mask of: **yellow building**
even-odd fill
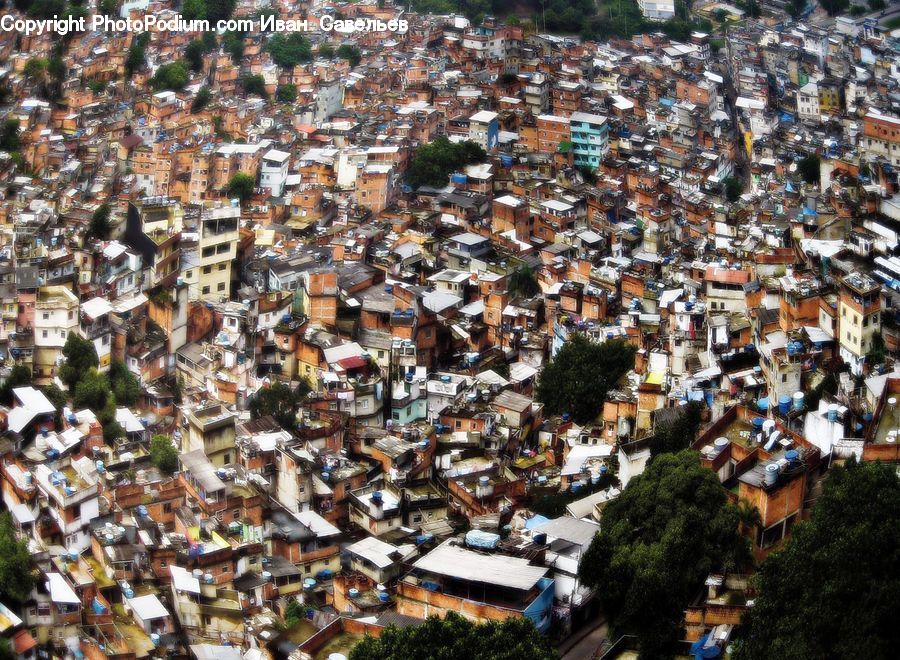
[[[201,299],[221,299],[230,297],[230,287],[233,263],[236,257],[237,245],[239,237],[240,207],[229,205],[205,208],[201,217],[199,231],[199,261],[196,268],[197,290]]]
[[[865,356],[872,349],[872,336],[881,329],[881,309],[880,286],[869,276],[859,273],[852,273],[844,278],[841,282],[838,312],[840,355],[851,367],[852,372],[856,375],[861,375]]]

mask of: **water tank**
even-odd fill
[[[799,452],[793,449],[785,452],[785,459],[791,464],[796,464],[799,460]]]
[[[538,533],[533,534],[532,539],[535,545],[545,545],[547,541],[547,534],[540,532],[536,532]]]
[[[716,454],[720,453],[728,446],[730,441],[725,437],[718,437],[714,442],[714,449]]]
[[[768,419],[762,424],[763,437],[767,439],[775,429],[776,424],[774,420]]]
[[[77,550],[73,549],[69,551],[69,557],[70,561],[75,562],[77,562],[79,558],[79,553]]]
[[[762,431],[765,420],[765,418],[757,416],[752,419],[752,425],[755,431],[758,432]]]
[[[835,422],[837,421],[839,406],[836,404],[830,404],[827,409],[827,420],[830,422]]]
[[[207,574],[204,574],[203,580],[205,584],[214,584],[215,580],[214,576],[210,573],[205,573]]]
[[[26,470],[23,474],[24,481],[26,488],[32,487],[34,483],[34,477],[32,472]]]
[[[105,473],[105,466],[103,461],[98,459],[95,463],[95,468],[98,474],[102,474]]]
[[[790,411],[791,401],[791,396],[783,395],[778,398],[779,411],[782,415],[786,415]]]
[[[393,291],[393,285],[389,284],[385,284],[384,287],[384,291],[387,293],[392,293]]]
[[[350,588],[348,592],[349,597],[351,598],[355,598],[359,596],[359,590],[355,588]]]
[[[203,575],[203,571],[200,569],[194,569],[192,572],[193,577],[199,580],[202,579]]]
[[[500,157],[501,166],[507,168],[512,166],[514,162],[513,156],[505,154],[502,154]]]
[[[593,472],[591,475],[591,484],[594,485],[598,484],[600,479],[600,473],[598,472]]]
[[[148,517],[148,510],[146,506],[144,505],[139,505],[137,508],[137,512],[139,516],[143,518]]]
[[[150,638],[152,643],[155,647],[159,646],[160,640],[160,635],[157,633],[151,633]]]
[[[272,579],[272,575],[271,572],[267,571],[262,571],[261,575],[264,580],[268,581]]]
[[[451,175],[451,183],[456,184],[465,185],[467,182],[467,175],[463,173],[455,173]]]
[[[605,475],[608,471],[608,466],[604,464],[602,465],[601,465],[599,470],[601,475]]]
[[[476,488],[476,497],[482,498],[491,496],[493,492],[493,486],[491,483],[489,476],[480,476]]]
[[[776,464],[772,463],[765,466],[765,474],[764,481],[766,486],[772,486],[776,484],[778,479],[779,471],[780,473],[779,466]]]
[[[390,594],[386,591],[380,591],[378,595],[380,601],[383,602],[388,602],[390,599]]]
[[[381,504],[383,501],[383,495],[381,491],[376,490],[372,493],[371,497],[371,501],[376,504]]]
[[[793,398],[793,410],[798,411],[803,410],[805,406],[805,394],[800,391],[794,393]]]
[[[568,413],[563,413],[562,416],[562,421],[567,423],[568,422],[571,420],[571,415]]]

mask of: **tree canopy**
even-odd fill
[[[31,367],[23,365],[15,365],[12,369],[10,374],[6,379],[0,388],[0,403],[8,406],[12,404],[13,398],[12,390],[17,387],[31,385],[33,376]]]
[[[243,78],[242,83],[243,88],[246,94],[259,96],[265,99],[269,98],[264,77],[258,74],[252,74]]]
[[[73,398],[73,404],[77,409],[86,408],[96,412],[104,408],[111,394],[109,381],[106,375],[100,372],[93,366],[85,372],[75,386]]]
[[[255,178],[247,173],[241,172],[236,172],[229,182],[227,192],[230,197],[237,198],[242,202],[252,195],[255,184]]]
[[[16,152],[20,147],[20,138],[19,134],[20,128],[20,121],[16,118],[10,118],[5,121],[0,129],[0,149],[9,152]]]
[[[723,183],[726,200],[732,203],[737,202],[744,190],[743,183],[734,177],[729,176],[724,179],[722,183]]]
[[[191,113],[194,114],[198,113],[208,105],[212,97],[209,87],[204,86],[199,89],[197,94],[192,102],[191,109]]]
[[[195,39],[189,42],[185,50],[185,59],[192,71],[199,72],[203,70],[203,58],[206,51],[206,45],[199,39]]]
[[[173,474],[178,470],[179,464],[179,453],[169,437],[165,435],[156,435],[151,439],[150,450],[150,454],[153,464],[163,473],[167,475]]]
[[[157,91],[164,90],[172,90],[177,91],[183,89],[187,84],[189,80],[188,68],[182,60],[164,64],[157,69],[150,81],[152,88]]]
[[[367,636],[354,647],[350,654],[350,660],[418,660],[423,657],[432,660],[456,660],[463,657],[472,660],[554,660],[557,656],[548,639],[537,631],[530,619],[515,617],[500,622],[494,621],[481,624],[476,624],[451,611],[443,620],[433,615],[420,625],[398,628],[391,626],[385,629],[379,638]]]
[[[343,44],[337,48],[335,53],[337,57],[345,59],[349,62],[351,67],[357,66],[361,60],[361,53],[358,47],[347,44]]]
[[[74,392],[75,386],[87,372],[90,368],[99,366],[99,358],[93,344],[90,340],[82,338],[74,333],[70,332],[62,351],[65,361],[60,367],[58,374],[61,381],[66,384],[70,392]]]
[[[442,136],[428,144],[424,144],[418,147],[410,165],[408,177],[411,185],[416,186],[428,185],[433,186],[443,186],[447,184],[450,174],[466,165],[482,162],[486,159],[486,153],[480,146],[473,142],[467,141],[456,143],[451,142],[447,137]]]
[[[651,455],[655,456],[662,453],[674,453],[688,448],[695,439],[701,422],[701,414],[703,407],[699,402],[690,402],[679,410],[676,420],[658,425],[649,441]]]
[[[115,360],[110,364],[109,377],[110,385],[117,404],[124,406],[131,406],[135,404],[141,393],[141,388],[140,383],[136,376],[131,372],[123,362]]]
[[[271,36],[266,47],[276,65],[285,68],[291,68],[295,66],[312,60],[312,49],[310,41],[298,31],[289,33],[276,33]]]
[[[818,184],[820,180],[820,170],[821,160],[816,154],[806,156],[799,161],[797,170],[804,182],[810,185]]]
[[[297,425],[296,414],[305,397],[311,390],[309,383],[304,378],[293,390],[286,384],[279,382],[274,382],[267,388],[260,389],[249,401],[249,408],[251,415],[254,419],[268,415],[272,416],[282,428],[290,431],[296,429]]]
[[[541,290],[536,276],[533,270],[527,266],[519,268],[509,275],[507,282],[507,291],[512,297],[520,296],[526,298],[530,298],[538,294]]]
[[[32,559],[25,541],[18,540],[15,533],[15,529],[10,512],[3,512],[0,516],[0,594],[3,598],[19,602],[23,602],[27,600],[34,585],[34,580],[32,572]]]
[[[112,232],[112,226],[110,218],[111,214],[111,206],[107,203],[102,203],[94,212],[91,218],[88,229],[88,236],[94,238],[101,240],[108,240]]]
[[[546,414],[570,413],[578,424],[594,420],[601,411],[607,391],[614,387],[618,380],[634,366],[635,347],[620,339],[597,344],[580,333],[573,333],[556,355],[542,370],[536,387],[536,398],[544,404]]]
[[[765,559],[755,579],[757,591],[753,607],[744,615],[742,639],[736,656],[739,660],[784,657],[800,660],[824,658],[867,658],[875,660],[895,657],[900,640],[900,628],[894,622],[900,603],[900,497],[900,483],[894,466],[868,462],[859,464],[850,462],[846,468],[833,468],[813,509],[811,520],[795,525],[785,546]]]
[[[728,503],[727,495],[714,472],[701,465],[696,452],[685,450],[675,454],[663,454],[654,459],[643,473],[630,481],[621,495],[610,502],[604,510],[602,527],[580,562],[579,574],[585,585],[596,587],[616,635],[628,633],[638,635],[641,657],[664,657],[679,638],[683,611],[711,571],[734,568],[747,559],[749,551],[746,541],[738,535],[739,514],[736,507]]]

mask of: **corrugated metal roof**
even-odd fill
[[[547,572],[548,568],[530,565],[526,559],[501,555],[488,555],[472,551],[445,543],[414,563],[414,567],[427,572],[454,578],[526,591],[531,589]]]

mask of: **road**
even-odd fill
[[[575,635],[559,648],[561,660],[591,660],[606,639],[609,631],[605,618],[599,620],[594,624],[577,631]]]

